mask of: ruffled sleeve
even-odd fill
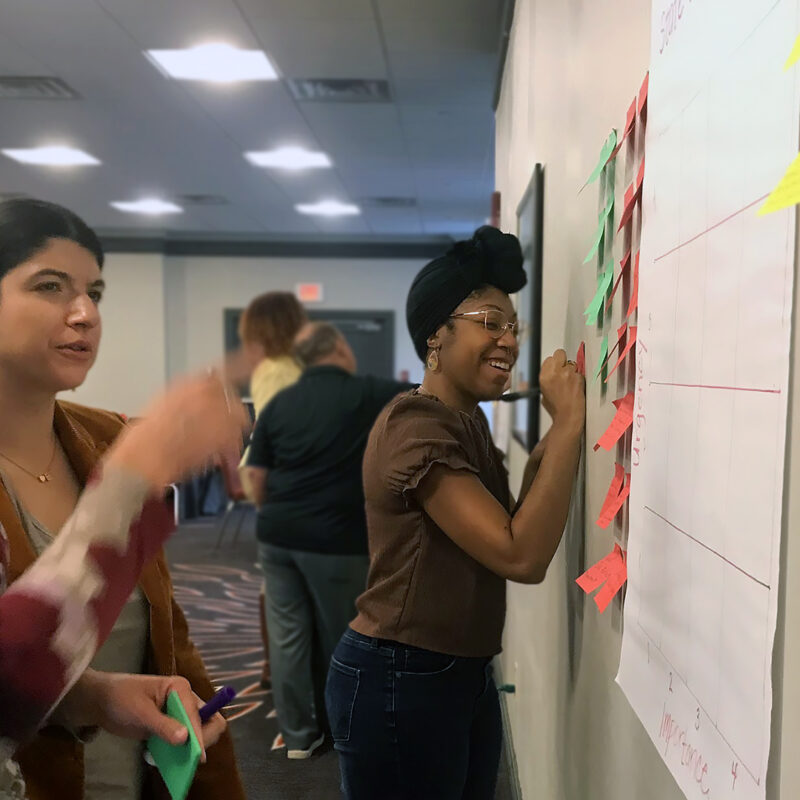
[[[463,470],[478,474],[480,468],[471,460],[465,441],[467,434],[459,414],[435,399],[416,394],[411,394],[403,397],[393,406],[385,419],[380,445],[382,471],[387,485],[392,492],[406,497],[418,487],[434,464],[441,464],[453,470]]]

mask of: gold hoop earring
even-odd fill
[[[428,355],[426,360],[426,364],[429,371],[434,372],[438,372],[440,366],[439,362],[438,349],[432,349]]]

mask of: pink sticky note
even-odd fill
[[[630,392],[622,398],[613,401],[616,408],[617,412],[609,427],[594,446],[595,451],[601,447],[607,451],[610,451],[632,424],[633,419],[634,397],[634,392]]]
[[[624,551],[620,551],[620,558],[615,564],[615,570],[614,574],[610,576],[606,582],[594,597],[594,601],[599,609],[600,613],[604,613],[610,603],[623,586],[627,579],[627,565]]]
[[[609,379],[625,359],[635,344],[637,337],[637,326],[629,326],[628,329],[629,336],[625,347],[614,366],[607,376],[605,382],[607,383]]]
[[[580,375],[585,376],[586,372],[585,365],[585,342],[582,341],[578,349],[576,356],[576,370]]]
[[[649,89],[649,71],[648,71],[641,85],[638,96],[638,112],[641,117],[646,118],[647,101]]]
[[[639,276],[639,253],[637,253],[635,260],[633,274],[633,282],[629,306],[626,315],[626,319],[629,319],[638,306]]]
[[[630,494],[630,472],[625,477],[625,484],[617,495],[612,499],[606,498],[606,502],[596,523],[602,528],[606,529],[617,515]]]
[[[631,252],[629,249],[621,262],[620,261],[621,270],[619,276],[615,282],[610,295],[606,303],[606,312],[610,309],[613,299],[622,280],[624,274],[629,267],[631,262]]]
[[[616,544],[614,550],[587,570],[583,575],[576,579],[576,582],[585,593],[591,593],[611,577],[617,575],[622,557],[622,551]]]

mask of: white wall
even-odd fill
[[[102,273],[108,286],[101,305],[103,331],[98,358],[86,381],[77,391],[63,394],[63,399],[131,415],[138,413],[150,397],[163,386],[166,374],[166,349],[164,263],[162,255],[112,253],[108,257]]]
[[[169,257],[166,261],[166,304],[168,319],[167,363],[171,374],[201,366],[221,357],[224,352],[223,314],[225,308],[243,308],[257,295],[270,290],[294,291],[297,283],[319,282],[323,285],[324,301],[308,307],[335,310],[390,310],[395,312],[395,373],[408,369],[412,380],[422,380],[422,365],[415,353],[407,331],[405,319],[405,301],[411,282],[426,260],[269,258]]]
[[[561,345],[574,354],[581,339],[586,339],[588,367],[598,362],[600,335],[583,325],[582,310],[595,291],[595,268],[581,264],[596,226],[598,197],[596,186],[578,194],[611,127],[622,128],[626,111],[649,64],[650,3],[642,0],[518,0],[497,120],[496,176],[502,198],[503,228],[516,231],[515,211],[537,162],[545,164],[545,207],[542,345],[545,355]],[[565,538],[542,586],[511,586],[503,653],[499,660],[503,680],[516,684],[516,694],[508,696],[509,715],[523,796],[551,800],[678,800],[683,797],[615,682],[623,625],[618,601],[601,617],[590,602],[584,613],[584,600],[573,583],[582,563],[592,564],[611,550],[613,534],[594,525],[614,467],[611,454],[589,452],[585,474],[585,514],[580,503],[574,508]],[[768,798],[800,796],[800,761],[795,757],[800,740],[796,710],[800,692],[791,680],[782,694],[782,674],[795,675],[800,665],[800,602],[795,586],[800,569],[800,548],[786,535],[782,565],[783,590],[775,664],[776,708],[772,769],[767,782]],[[586,442],[595,442],[610,420],[608,397],[601,397],[597,383],[588,382]],[[800,471],[794,459],[787,488],[786,530],[796,529],[800,518]],[[510,455],[512,489],[519,483],[526,453],[512,441]],[[800,423],[795,412],[791,430],[791,446],[800,448]],[[796,327],[793,393],[796,397],[799,343]],[[628,177],[620,172],[616,178],[618,202]],[[780,751],[786,754],[779,773]]]
[[[165,257],[161,255],[111,253],[103,270],[108,289],[101,305],[103,333],[98,359],[85,384],[76,391],[63,394],[64,399],[134,415],[169,377],[210,364],[222,357],[224,350],[223,309],[245,307],[255,295],[272,290],[294,291],[296,283],[318,282],[324,285],[324,302],[309,307],[336,310],[391,310],[395,316],[395,373],[408,369],[411,380],[422,380],[422,364],[415,353],[406,328],[405,301],[412,279],[426,260],[273,258]]]

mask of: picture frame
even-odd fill
[[[527,188],[517,208],[517,232],[524,260],[523,265],[528,277],[526,285],[517,295],[517,314],[522,327],[526,332],[519,342],[519,355],[512,374],[511,391],[523,395],[514,401],[512,408],[512,437],[530,452],[539,440],[540,399],[538,392],[538,377],[541,360],[541,325],[543,257],[544,189],[544,166],[537,162]]]

